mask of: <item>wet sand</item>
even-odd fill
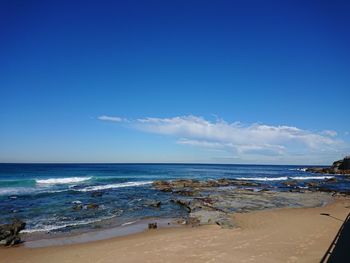
[[[2,262],[108,262],[319,262],[330,245],[347,215],[350,211],[350,199],[338,199],[325,207],[309,208],[288,208],[260,211],[233,215],[236,229],[222,229],[218,226],[210,226],[174,228],[151,230],[136,234],[99,241],[63,246],[54,246],[42,248],[29,248],[24,246],[7,249],[0,249],[0,258]],[[326,212],[332,216],[319,215]]]

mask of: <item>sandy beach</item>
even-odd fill
[[[38,248],[28,248],[24,246],[0,250],[0,257],[3,262],[133,262],[319,262],[330,245],[350,210],[350,199],[338,198],[334,202],[323,207],[309,208],[286,208],[245,213],[238,213],[233,215],[236,225],[235,229],[223,229],[214,225],[208,226],[162,229],[148,231],[132,235],[99,241],[73,245]],[[320,215],[327,212],[330,216]]]

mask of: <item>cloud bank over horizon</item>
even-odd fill
[[[169,136],[175,138],[177,144],[188,146],[198,147],[210,150],[215,150],[216,154],[220,152],[225,155],[222,159],[228,158],[240,160],[254,161],[259,160],[263,162],[278,160],[294,162],[300,161],[307,157],[310,162],[322,162],[322,159],[333,158],[329,156],[340,156],[346,152],[347,148],[346,143],[340,139],[337,132],[333,130],[313,131],[298,128],[293,126],[281,125],[274,126],[258,123],[246,124],[239,122],[230,123],[222,119],[218,119],[210,121],[202,117],[192,115],[171,117],[172,118],[160,118],[148,117],[131,120],[119,117],[115,117],[103,115],[97,118],[98,120],[116,122],[127,123],[127,127],[144,132]],[[213,156],[213,159],[221,159],[217,156]]]

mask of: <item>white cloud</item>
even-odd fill
[[[224,150],[232,156],[247,160],[253,156],[270,156],[275,158],[285,156],[304,156],[312,158],[327,153],[339,154],[344,148],[345,143],[336,138],[337,134],[335,131],[329,130],[318,132],[306,130],[291,126],[281,125],[275,126],[256,123],[250,124],[244,124],[240,122],[229,123],[220,119],[210,121],[198,116],[189,115],[169,118],[142,118],[128,122],[132,127],[140,130],[146,132],[171,136],[176,138],[178,144],[187,145],[210,149]],[[105,120],[112,120],[107,116],[100,116]],[[117,118],[118,121],[123,121],[123,118]]]
[[[116,122],[120,122],[125,121],[124,119],[119,117],[113,116],[101,115],[103,116],[99,116],[98,119],[104,121]]]
[[[322,134],[327,136],[334,137],[338,135],[338,133],[336,131],[332,130],[324,130],[322,133]]]
[[[182,138],[180,143],[208,147],[226,147],[234,149],[240,153],[252,151],[256,152],[271,151],[281,154],[290,148],[306,148],[312,150],[329,149],[335,149],[339,145],[340,141],[322,134],[300,129],[296,127],[288,126],[275,126],[253,123],[255,124],[246,125],[239,122],[229,123],[222,120],[217,120],[212,122],[200,117],[190,115],[186,116],[169,118],[145,118],[136,120],[136,127],[144,131],[161,134],[170,135]],[[336,136],[333,132],[331,136]]]

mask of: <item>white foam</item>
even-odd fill
[[[0,196],[3,195],[13,195],[28,194],[32,193],[36,191],[36,189],[31,187],[30,188],[26,187],[9,187],[5,188],[0,188]]]
[[[291,171],[299,171],[306,172],[307,170],[307,168],[294,168],[292,169],[288,169]]]
[[[93,186],[89,186],[85,188],[81,189],[75,189],[73,190],[85,192],[91,191],[95,191],[108,189],[119,188],[127,187],[140,186],[150,184],[153,182],[151,181],[141,181],[139,182],[130,182],[114,184],[103,185]]]
[[[290,177],[291,179],[298,180],[320,180],[334,178],[334,176],[308,176],[306,177]]]
[[[276,178],[270,177],[256,177],[244,178],[246,177],[236,178],[239,180],[245,180],[262,181],[281,181],[286,180],[289,178],[285,176],[283,177],[274,177]]]
[[[68,184],[80,182],[86,181],[91,179],[93,177],[71,177],[67,178],[57,178],[41,179],[43,180],[36,179],[36,183],[39,184]]]
[[[138,221],[132,221],[124,223],[120,226],[125,226],[136,223]]]
[[[105,217],[97,219],[95,219],[80,221],[72,223],[63,224],[59,225],[50,225],[42,226],[35,228],[22,230],[21,233],[25,233],[44,232],[50,232],[50,231],[64,228],[74,226],[85,225],[98,222],[116,217],[116,215],[112,215],[112,216]]]
[[[281,177],[255,177],[245,178],[247,177],[236,178],[239,180],[244,180],[261,181],[284,181],[289,179],[298,180],[320,180],[334,178],[334,176],[302,176],[290,177],[285,176]]]

